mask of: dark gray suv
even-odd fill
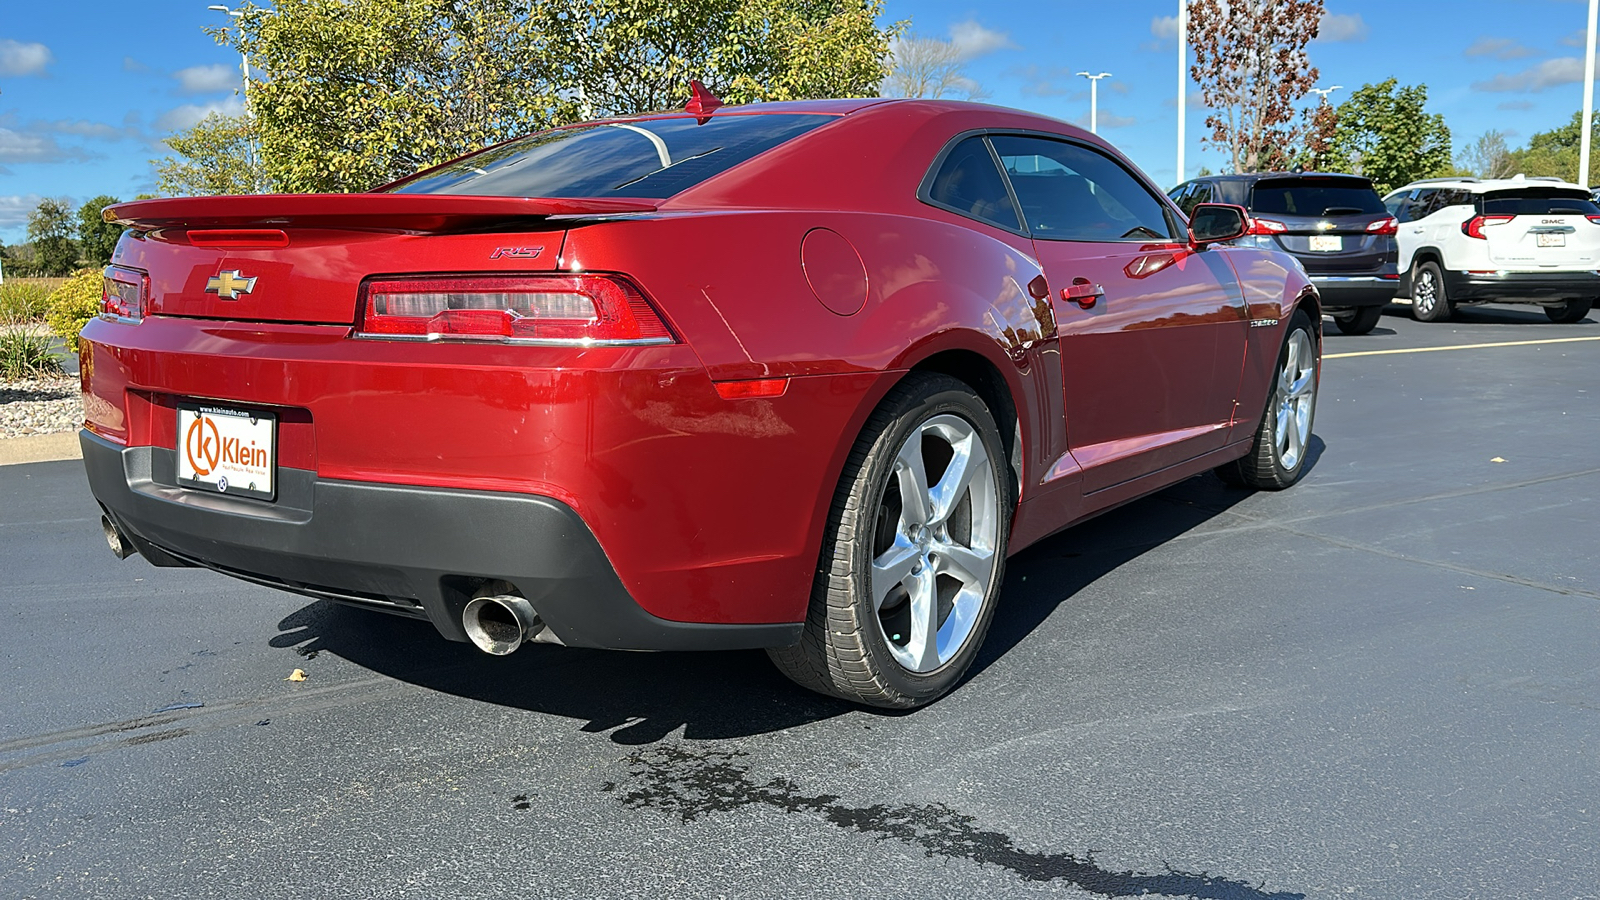
[[[1299,259],[1321,294],[1324,312],[1332,317],[1342,334],[1370,333],[1399,287],[1397,225],[1369,180],[1346,174],[1276,172],[1202,177],[1174,187],[1168,194],[1186,215],[1199,203],[1225,203],[1243,206],[1251,216],[1250,233],[1234,243],[1284,251]]]

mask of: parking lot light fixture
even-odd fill
[[[242,96],[247,100],[247,89],[250,75],[247,55],[241,50],[241,70],[243,79]],[[243,12],[239,10],[235,10],[223,5],[214,5],[207,6],[208,10],[222,12],[233,18],[242,18]]]
[[[1090,80],[1091,84],[1091,108],[1090,127],[1091,133],[1097,134],[1097,95],[1098,81],[1111,76],[1111,73],[1105,72],[1095,74],[1085,71],[1077,74]]]

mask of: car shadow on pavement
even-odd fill
[[[468,644],[443,641],[428,623],[317,601],[285,617],[270,644],[312,659],[325,651],[383,675],[443,693],[492,704],[579,720],[585,732],[608,733],[613,742],[628,745],[655,744],[680,728],[691,740],[715,740],[777,732],[859,710],[854,704],[814,694],[786,681],[760,651],[688,653],[632,653],[530,645],[507,657],[489,657]],[[1249,498],[1251,491],[1228,486],[1207,472],[1047,539],[1010,560],[1001,602],[983,648],[968,677],[975,676],[1028,637],[1062,604],[1109,572]],[[1313,436],[1307,465],[1314,465],[1325,444]]]

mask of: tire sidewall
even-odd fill
[[[1449,316],[1450,312],[1449,300],[1445,291],[1442,272],[1438,265],[1429,260],[1418,265],[1418,275],[1412,282],[1425,275],[1434,287],[1432,305],[1425,309],[1416,298],[1416,292],[1413,288],[1413,310],[1417,320],[1428,322],[1439,321]]]
[[[1273,385],[1265,417],[1266,425],[1263,435],[1270,443],[1272,473],[1276,481],[1285,486],[1297,481],[1308,467],[1310,437],[1315,435],[1315,418],[1320,393],[1321,357],[1317,336],[1304,312],[1298,310],[1292,318],[1280,347],[1279,359],[1273,370]],[[1283,399],[1282,374],[1287,361],[1287,349],[1294,334],[1300,330],[1305,331],[1314,355],[1314,386],[1311,408],[1311,427],[1308,431],[1307,445],[1293,470],[1285,467],[1278,450],[1277,411]]]
[[[873,668],[891,689],[914,701],[934,698],[950,690],[960,679],[978,654],[993,616],[1004,577],[1005,556],[1015,504],[1014,477],[1008,469],[1008,457],[992,417],[979,398],[951,378],[949,387],[937,389],[897,419],[876,438],[856,490],[859,507],[858,538],[854,543],[854,558],[850,562],[850,597],[863,631],[862,645]],[[1001,501],[996,549],[995,574],[964,647],[949,661],[929,673],[915,673],[904,668],[890,650],[872,603],[871,580],[872,536],[897,451],[915,429],[934,416],[952,414],[969,422],[984,442],[992,478]]]

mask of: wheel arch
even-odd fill
[[[993,416],[1016,481],[1016,490],[1019,494],[1022,481],[1022,435],[1017,400],[1012,387],[996,365],[981,353],[965,348],[952,348],[931,353],[909,368],[908,372],[935,372],[952,377],[968,385],[983,401]]]

